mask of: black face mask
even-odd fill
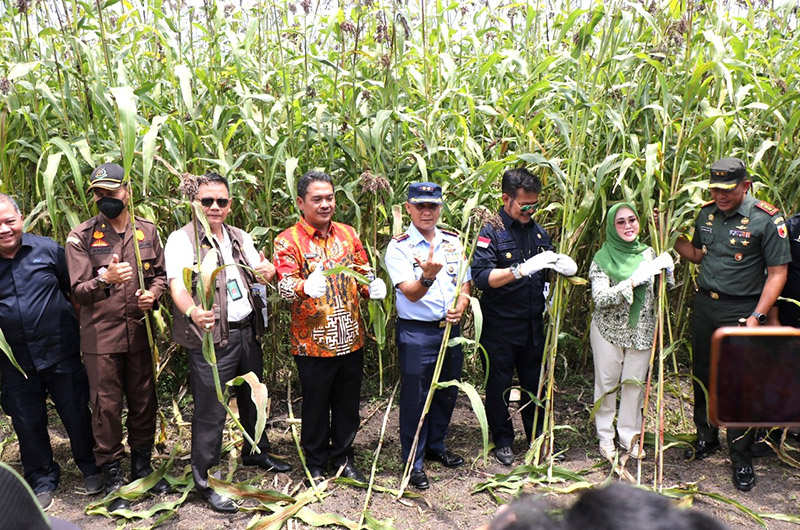
[[[102,197],[95,202],[100,212],[104,214],[109,219],[113,219],[119,216],[125,208],[123,201],[110,197]]]

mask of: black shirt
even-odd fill
[[[24,370],[43,370],[73,355],[79,356],[79,334],[77,318],[68,297],[70,285],[63,248],[50,238],[23,233],[21,246],[14,258],[8,259],[0,257],[0,325],[17,361]],[[13,369],[5,355],[0,354],[0,369]]]
[[[786,221],[786,226],[788,230],[788,236],[790,240],[790,247],[792,260],[788,265],[787,281],[781,294],[782,297],[789,298],[800,301],[800,214],[797,214]],[[779,317],[782,324],[800,327],[800,307],[791,302],[785,301],[779,301],[775,304],[779,307]]]
[[[549,235],[542,227],[532,220],[528,223],[522,224],[514,220],[501,208],[499,212],[504,228],[498,231],[488,224],[482,228],[471,265],[471,271],[473,280],[482,293],[480,302],[484,320],[484,332],[508,334],[520,337],[520,341],[525,341],[532,323],[540,326],[545,307],[544,293],[545,271],[540,271],[530,276],[517,280],[498,288],[489,287],[489,275],[494,268],[502,269],[507,268],[516,263],[520,264],[536,254],[553,249]],[[513,336],[507,336],[509,340],[514,343]]]

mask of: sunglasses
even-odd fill
[[[212,206],[216,202],[219,207],[222,208],[226,207],[230,201],[228,198],[200,198],[199,201],[203,207],[207,208]]]
[[[521,212],[536,211],[538,208],[538,203],[522,205],[512,198],[513,201],[518,204],[519,207]]]

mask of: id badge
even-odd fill
[[[237,301],[243,297],[240,287],[239,287],[237,279],[234,278],[227,281],[227,289],[232,301]]]

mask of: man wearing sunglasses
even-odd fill
[[[570,277],[577,272],[577,265],[569,256],[554,253],[549,234],[531,217],[538,206],[542,182],[525,168],[507,170],[502,177],[502,207],[495,225],[487,224],[481,231],[471,265],[473,281],[482,292],[480,303],[484,318],[483,333],[480,340],[488,355],[488,378],[486,388],[485,409],[495,448],[494,455],[501,464],[510,466],[514,460],[513,444],[514,432],[508,408],[510,389],[515,368],[519,379],[521,416],[528,442],[541,433],[544,410],[539,410],[537,425],[533,425],[536,409],[530,402],[537,392],[545,342],[543,323],[545,304],[546,268]]]
[[[442,208],[442,188],[433,182],[419,182],[410,184],[405,208],[411,219],[411,224],[405,232],[393,238],[385,253],[385,264],[397,293],[396,340],[401,371],[401,385],[399,403],[400,433],[403,461],[407,461],[430,386],[446,324],[452,323],[451,339],[459,335],[459,323],[468,304],[471,285],[468,265],[462,266],[465,256],[457,234],[437,227]],[[464,459],[446,448],[444,441],[457,398],[458,388],[450,387],[436,390],[429,411],[422,428],[415,453],[409,483],[417,489],[427,489],[430,484],[423,467],[423,457],[439,462],[446,467],[456,467],[464,464]],[[447,349],[439,378],[441,382],[461,379],[463,360],[462,347],[458,345]]]
[[[263,354],[258,340],[266,328],[262,311],[265,306],[256,283],[266,285],[275,276],[275,269],[262,252],[257,252],[250,234],[224,223],[231,210],[231,202],[228,180],[218,174],[209,171],[200,181],[195,198],[205,214],[211,233],[207,234],[200,223],[191,222],[169,236],[165,250],[167,270],[173,302],[173,340],[187,349],[194,406],[192,424],[191,465],[196,489],[213,510],[224,513],[236,512],[239,508],[233,500],[214,491],[208,484],[209,469],[220,464],[223,428],[226,420],[226,412],[217,397],[212,369],[203,356],[202,341],[204,333],[212,333],[220,384],[224,384],[237,376],[253,372],[261,381],[263,372]],[[215,276],[215,306],[210,310],[204,310],[198,296],[189,294],[184,283],[183,271],[202,262],[211,249],[217,249],[219,266],[227,265]],[[242,450],[242,463],[275,472],[289,472],[291,465],[269,454],[270,446],[265,432],[257,445],[260,452],[256,453],[245,438]],[[238,385],[235,390],[241,423],[250,436],[254,437],[257,414],[248,385]],[[196,291],[198,275],[192,274],[192,292]],[[195,255],[198,244],[200,255]]]
[[[121,462],[126,453],[123,444],[123,395],[127,402],[128,410],[126,423],[128,443],[131,451],[131,479],[136,480],[152,473],[151,456],[154,441],[157,403],[150,348],[144,321],[147,312],[156,307],[159,298],[166,288],[166,280],[163,251],[155,225],[150,221],[137,217],[133,227],[129,213],[130,187],[124,180],[124,169],[116,163],[98,165],[91,175],[88,189],[93,195],[99,214],[75,228],[67,237],[65,251],[74,298],[79,306],[81,347],[89,381],[96,463],[103,469],[106,493],[111,493],[125,484]],[[129,501],[118,497],[109,506],[109,511],[130,507]],[[170,487],[163,478],[150,490],[156,493],[166,492]],[[136,245],[141,258],[142,270],[137,270]],[[140,272],[145,285],[139,282]]]

